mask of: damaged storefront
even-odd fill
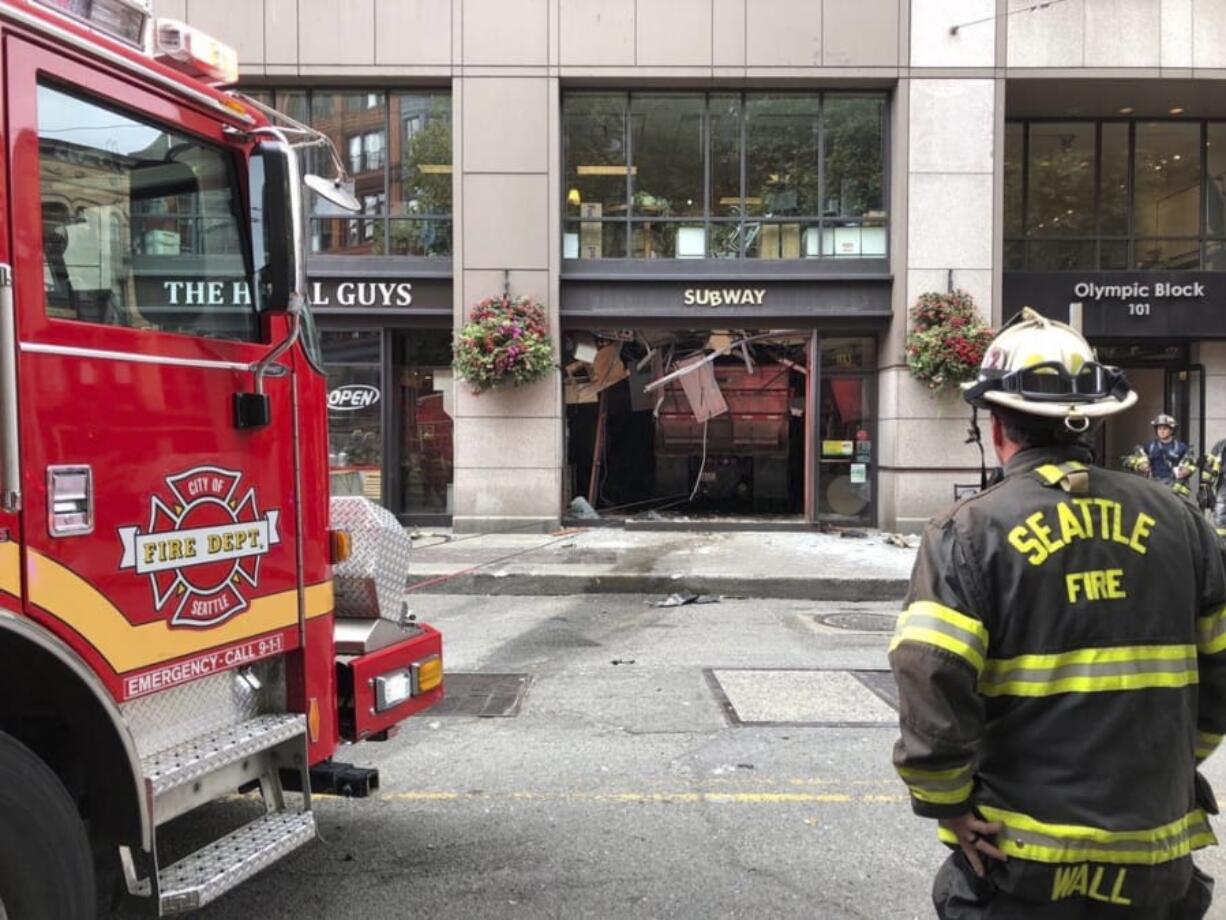
[[[562,303],[564,391],[566,407],[567,485],[572,517],[656,522],[757,520],[785,525],[817,522],[872,523],[876,514],[876,423],[875,390],[878,339],[889,318],[889,281],[839,280],[726,282],[565,280]]]

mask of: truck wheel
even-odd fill
[[[1,920],[84,920],[95,916],[94,872],[90,847],[83,823],[73,802],[60,780],[36,755],[14,738],[0,731],[0,913]]]

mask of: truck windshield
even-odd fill
[[[241,198],[231,157],[225,150],[40,82],[37,98],[46,313],[57,318],[243,341],[257,340],[258,326],[249,284]]]

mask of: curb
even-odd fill
[[[902,601],[909,582],[901,578],[866,578],[765,576],[755,577],[694,574],[676,575],[600,571],[598,567],[574,567],[584,571],[516,571],[511,569],[463,573],[465,569],[437,566],[415,566],[408,579],[409,592],[421,584],[425,593],[461,595],[553,596],[595,594],[659,594],[686,593],[756,598],[851,602]]]

